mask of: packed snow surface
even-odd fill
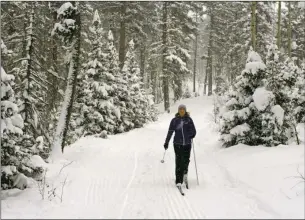
[[[51,218],[106,218],[110,219],[121,218],[160,218],[164,219],[173,218],[185,219],[222,218],[304,218],[304,180],[299,178],[298,169],[304,176],[304,147],[300,145],[282,146],[270,148],[259,146],[252,146],[239,145],[226,149],[222,148],[216,126],[213,121],[213,98],[199,97],[193,99],[183,100],[172,107],[170,114],[166,113],[161,114],[158,121],[127,133],[111,136],[105,139],[86,137],[79,140],[71,146],[66,148],[62,159],[48,165],[46,180],[49,186],[46,190],[43,201],[36,184],[22,192],[16,189],[3,192],[7,196],[2,202],[2,218],[30,218],[34,219]],[[198,171],[199,185],[197,185],[193,150],[189,167],[189,181],[190,189],[184,189],[186,196],[181,196],[175,186],[175,156],[172,143],[165,155],[165,163],[160,162],[164,153],[163,145],[170,121],[177,110],[177,106],[182,103],[186,105],[197,128],[197,135],[194,141],[195,151]],[[52,196],[48,200],[48,191],[56,188],[56,197]],[[248,130],[245,124],[239,131]]]

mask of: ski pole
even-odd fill
[[[193,148],[194,158],[196,173],[197,179],[197,183],[199,186],[199,182],[198,175],[196,162],[195,151],[194,142],[192,141]]]
[[[164,163],[164,158],[166,153],[166,149],[163,156],[163,160],[162,158],[161,163]]]

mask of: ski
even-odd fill
[[[178,189],[182,196],[184,196],[185,195],[183,191],[182,192],[182,187],[181,186],[177,186]]]

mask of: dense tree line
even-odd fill
[[[72,143],[82,136],[93,135],[105,138],[109,135],[129,131],[157,118],[157,111],[154,104],[163,102],[165,111],[176,101],[182,98],[205,94],[212,95],[215,91],[219,96],[234,97],[234,92],[230,95],[226,92],[238,91],[246,97],[253,95],[263,79],[269,82],[266,88],[272,91],[275,95],[273,104],[269,106],[269,114],[273,106],[279,105],[285,112],[289,112],[273,139],[267,142],[271,145],[288,141],[278,138],[297,123],[304,120],[304,83],[302,76],[304,70],[305,50],[304,9],[296,2],[283,3],[265,2],[109,2],[7,2],[1,4],[1,123],[2,151],[2,188],[11,188],[13,184],[9,177],[18,174],[36,178],[42,170],[38,163],[33,163],[33,160],[56,158],[66,145]],[[253,78],[251,90],[247,84],[240,84],[241,77],[248,82],[253,77],[243,70],[245,63],[253,58],[247,57],[250,47],[259,54],[256,62],[266,63],[266,68],[259,70],[261,79]],[[227,135],[234,126],[244,124],[245,118],[230,123],[224,127],[222,133]],[[227,145],[233,145],[243,138],[235,137],[224,138]],[[251,103],[243,104],[232,103],[228,107],[232,110],[240,109]],[[284,96],[287,89],[294,92],[288,97]],[[266,143],[256,138],[254,143]],[[284,105],[289,100],[293,107]],[[294,73],[287,78],[285,72]],[[190,80],[193,86],[188,88]],[[289,122],[296,121],[292,126]],[[278,5],[279,10],[274,9]]]

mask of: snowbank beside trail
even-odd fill
[[[72,161],[62,159],[50,164],[44,163],[39,159],[34,157],[31,161],[32,163],[39,164],[45,168],[46,172],[42,176],[41,182],[35,181],[31,179],[31,183],[27,189],[23,190],[15,189],[3,190],[1,191],[2,215],[3,218],[13,219],[17,218],[18,219],[35,218],[35,216],[40,216],[36,218],[42,218],[44,212],[52,213],[52,208],[58,208],[62,205],[61,200],[62,187],[68,187],[63,185],[64,180],[70,173],[65,169],[70,165]],[[68,185],[69,181],[64,184]],[[45,218],[49,218],[46,215]],[[58,218],[62,218],[60,215]]]
[[[221,151],[218,155],[218,159],[222,166],[226,171],[233,184],[233,187],[239,188],[240,190],[245,189],[244,191],[249,197],[257,200],[269,205],[262,208],[270,212],[277,212],[280,218],[304,218],[304,181],[301,177],[304,173],[304,146],[300,145],[295,145],[285,146],[281,145],[277,147],[249,146],[241,144]]]

